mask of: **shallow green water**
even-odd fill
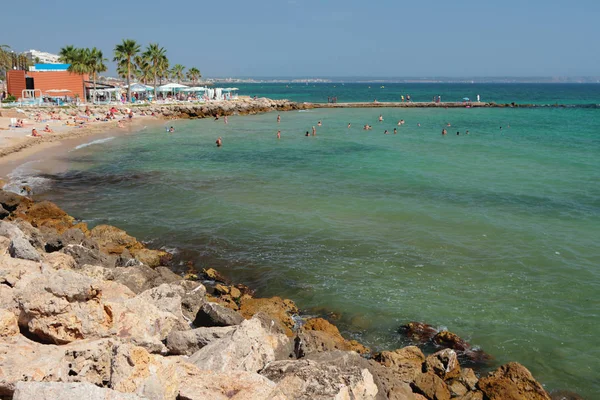
[[[162,128],[148,128],[141,133],[78,149],[69,154],[70,170],[52,178],[54,187],[42,196],[55,200],[70,213],[93,224],[109,222],[157,245],[178,249],[181,259],[192,258],[198,267],[215,266],[236,280],[258,288],[260,296],[279,295],[292,298],[309,313],[320,307],[343,315],[340,324],[345,332],[376,348],[396,348],[404,342],[396,331],[399,325],[413,319],[448,328],[496,357],[492,366],[515,360],[527,366],[549,389],[571,389],[591,398],[599,391],[600,348],[595,342],[600,333],[600,244],[600,109],[384,109],[382,123],[377,122],[380,109],[345,109],[282,113],[282,124],[275,123],[276,114],[229,118],[229,125],[209,120],[173,122],[177,133],[168,136]],[[406,121],[397,134],[383,135],[385,128],[392,132],[400,118]],[[316,137],[304,137],[304,133],[321,120]],[[447,121],[452,124],[446,137],[439,135]],[[221,135],[225,145],[217,150],[213,142]],[[361,130],[366,122],[374,126],[372,131]],[[283,133],[280,141],[275,138],[278,128]]]

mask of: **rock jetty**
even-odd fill
[[[485,377],[478,377],[472,369],[461,367],[455,348],[444,348],[441,339],[439,351],[427,356],[415,345],[374,354],[360,343],[344,338],[335,326],[321,318],[300,318],[298,307],[290,300],[279,298],[258,298],[245,286],[232,284],[212,269],[182,277],[167,268],[171,257],[164,251],[148,249],[132,236],[114,226],[102,225],[90,229],[48,201],[39,202],[8,192],[0,192],[0,398],[16,400],[147,399],[155,400],[246,399],[262,400],[321,399],[497,400],[502,399],[550,400],[550,396],[524,366],[514,363],[503,365]]]

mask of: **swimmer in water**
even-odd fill
[[[383,120],[383,118],[381,114],[378,119],[379,122],[382,122]]]
[[[168,131],[169,133],[173,133],[174,132],[174,128],[175,127],[171,126]]]
[[[219,119],[219,115],[218,112],[215,116],[215,120],[214,118],[215,121]]]
[[[384,130],[386,131],[383,133],[387,135],[389,133],[388,130]]]
[[[280,139],[281,138],[281,134],[280,130],[278,130],[277,135],[277,139]]]
[[[277,123],[280,123],[281,119],[280,115],[278,115],[277,118]]]
[[[446,129],[443,129],[442,131],[442,135],[446,135],[447,133]]]
[[[308,137],[310,136],[309,131],[306,131],[306,132],[305,136]]]
[[[317,125],[319,126],[322,126],[321,120],[320,122],[319,120]]]
[[[451,123],[448,122],[447,125],[447,127],[451,127]]]
[[[347,128],[350,128],[351,127],[351,123],[348,123]]]
[[[419,127],[422,125],[419,123],[416,125]]]
[[[316,129],[313,125],[312,130],[312,136],[316,136]],[[319,123],[320,125],[320,122]]]
[[[405,122],[402,118],[400,121],[400,125],[404,125]]]
[[[228,124],[228,117],[226,116],[224,116],[224,123],[227,124]]]
[[[217,147],[221,147],[222,145],[222,139],[220,136],[216,141],[216,145]]]
[[[393,133],[396,134],[397,134],[397,128],[394,128],[394,129]]]
[[[467,136],[469,133],[469,132],[467,129],[465,133]]]
[[[456,134],[459,135],[460,135],[460,132],[458,130]]]

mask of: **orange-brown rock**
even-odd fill
[[[370,353],[370,349],[361,344],[355,340],[347,340],[342,336],[337,327],[326,320],[321,318],[310,318],[302,327],[303,339],[305,342],[306,352],[315,351],[330,351],[334,350],[355,351],[360,354]]]
[[[46,227],[55,229],[59,234],[73,227],[75,219],[68,214],[53,203],[48,201],[43,201],[38,203],[34,203],[27,201],[22,201],[10,217],[12,220],[20,218],[28,222],[33,226],[37,228]]]
[[[543,388],[533,377],[529,370],[519,363],[512,362],[501,366],[486,377],[479,380],[478,386],[490,400],[550,400],[551,398]]]
[[[249,319],[255,314],[259,312],[262,312],[268,315],[273,319],[279,321],[284,327],[286,331],[286,335],[290,337],[293,336],[294,321],[291,315],[298,314],[298,309],[294,302],[288,299],[283,299],[277,296],[270,298],[243,298],[240,300],[239,311],[244,318]]]
[[[451,398],[451,394],[443,380],[433,373],[430,372],[419,375],[411,385],[414,392],[424,395],[428,400],[448,400]]]
[[[385,351],[374,356],[374,359],[386,367],[393,371],[396,377],[403,382],[412,383],[422,372],[422,365],[425,360],[425,357],[422,351],[416,346],[410,346],[392,351]]]
[[[456,352],[451,349],[444,349],[427,357],[425,364],[425,370],[429,372],[430,371],[434,373],[444,380],[460,377],[461,370]]]
[[[459,351],[465,351],[470,349],[470,345],[465,341],[457,335],[451,332],[445,330],[436,334],[433,339],[434,343],[440,346],[453,349]]]
[[[425,343],[431,340],[439,332],[433,327],[425,323],[413,321],[403,325],[400,329],[408,338],[416,342]]]
[[[213,268],[209,268],[207,269],[203,269],[202,271],[205,278],[209,280],[214,280],[214,281],[223,283],[228,284],[229,280],[214,269]]]

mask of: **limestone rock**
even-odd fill
[[[76,263],[72,256],[64,253],[54,252],[50,253],[43,254],[43,262],[49,266],[53,269],[76,269]]]
[[[180,363],[177,368],[180,385],[177,399],[182,400],[203,400],[207,399],[216,400],[244,400],[248,399],[257,400],[286,400],[272,395],[272,393],[275,387],[274,383],[266,378],[258,374],[244,371],[234,371],[220,372],[201,370],[190,364],[184,363]]]
[[[0,219],[3,219],[9,216],[10,214],[9,210],[8,212],[0,203]]]
[[[115,259],[108,256],[97,250],[93,249],[77,244],[69,244],[60,250],[60,252],[70,255],[76,262],[78,266],[89,265],[98,265],[109,268],[115,267]]]
[[[53,203],[47,201],[43,201],[38,203],[21,202],[11,217],[12,219],[20,218],[31,223],[31,225],[38,228],[45,227],[54,228],[59,234],[73,227],[75,220],[65,212]]]
[[[230,337],[237,328],[234,326],[229,326],[225,327],[202,327],[187,331],[172,331],[167,338],[167,347],[169,350],[170,354],[181,355],[192,355],[205,346],[218,340],[226,337]]]
[[[550,397],[540,384],[536,381],[528,370],[520,364],[512,362],[501,366],[486,377],[479,380],[478,386],[490,400],[515,400],[519,399],[524,400],[550,400]]]
[[[16,210],[19,205],[23,202],[29,204],[33,202],[25,197],[9,191],[0,190],[0,203],[4,209],[10,212]]]
[[[478,382],[478,379],[473,370],[474,369],[468,368],[463,368],[460,373],[460,377],[457,379],[470,390],[475,390]]]
[[[434,400],[448,400],[451,398],[451,394],[443,380],[433,373],[431,372],[420,374],[411,385],[416,393],[423,394],[427,399]]]
[[[131,251],[131,249],[139,249],[144,248],[142,244],[138,242],[135,238],[127,234],[125,231],[109,225],[99,225],[90,230],[90,237],[95,240],[96,240],[102,251],[111,254],[121,254],[125,248]]]
[[[188,321],[186,321],[181,309],[182,297],[185,292],[182,286],[174,284],[162,284],[157,287],[145,291],[138,295],[140,299],[156,306],[159,310],[170,313],[179,319],[179,323],[176,327],[177,330],[190,330]]]
[[[0,337],[14,336],[20,333],[17,321],[17,318],[14,313],[4,309],[0,309]]]
[[[35,261],[40,261],[40,255],[34,247],[25,239],[21,237],[14,237],[11,241],[9,248],[9,253],[12,257],[17,258]]]
[[[259,371],[269,363],[281,357],[286,353],[288,354],[291,346],[289,339],[284,335],[276,333],[272,333],[262,325],[261,320],[257,318],[242,321],[232,335],[209,344],[198,351],[190,357],[189,362],[203,369],[218,371],[224,371],[239,370],[253,372]]]
[[[371,373],[366,369],[349,362],[353,357],[342,352],[332,352],[315,355],[319,359],[285,360],[272,362],[260,373],[278,384],[274,393],[294,399],[375,399],[378,393],[378,389],[374,382]]]
[[[462,396],[455,397],[456,400],[482,400],[484,399],[483,394],[482,392],[478,391],[471,391]]]
[[[451,349],[445,349],[428,356],[425,362],[425,367],[426,371],[431,371],[444,380],[455,378],[459,376],[461,371],[456,352]]]
[[[8,238],[3,236],[0,236],[0,255],[2,256],[6,255],[10,255],[9,253],[9,249],[11,242],[12,241]]]
[[[194,321],[194,325],[207,327],[216,326],[228,326],[240,324],[244,319],[239,313],[215,303],[208,302],[208,303],[203,304]]]
[[[160,274],[149,267],[144,265],[135,265],[137,266],[125,267],[118,267],[113,269],[113,279],[118,282],[130,288],[135,293],[140,293],[155,286],[155,282],[160,278]]]
[[[123,393],[106,388],[101,388],[89,383],[69,383],[47,382],[17,382],[16,389],[14,395],[13,400],[57,400],[55,399],[67,400],[143,400],[144,398],[131,394]]]
[[[105,385],[110,379],[110,370],[113,341],[108,339],[104,339],[93,341],[82,341],[61,346],[51,345],[44,345],[27,339],[21,335],[4,338],[0,343],[0,396],[8,396],[12,394],[18,381],[50,381],[73,382],[87,382],[101,386]]]
[[[278,297],[266,298],[242,298],[239,310],[240,314],[245,318],[250,318],[255,314],[259,312],[263,312],[279,322],[286,327],[286,332],[289,337],[293,336],[292,330],[294,329],[295,323],[292,316],[298,313],[298,309],[294,303],[290,300]]]
[[[111,364],[110,381],[110,387],[121,392],[132,393],[151,399],[172,399],[176,398],[178,390],[178,384],[175,363],[178,359],[169,359],[148,353],[144,348],[128,344],[120,344],[115,347]]]
[[[463,352],[470,349],[470,345],[465,341],[457,335],[451,332],[447,331],[441,331],[434,336],[433,341],[437,345]]]
[[[229,283],[229,280],[219,273],[219,272],[212,268],[207,268],[209,269],[203,269],[203,274],[206,280],[212,280],[218,282],[225,283],[225,284]]]
[[[422,365],[425,360],[425,356],[419,348],[415,346],[409,346],[390,352],[384,352],[377,354],[374,358],[376,361],[389,368],[393,371],[399,380],[408,383],[412,383],[422,373]]]
[[[298,335],[302,343],[302,349],[305,354],[316,352],[322,352],[340,350],[355,351],[362,354],[369,353],[371,350],[354,340],[347,340],[343,338],[336,326],[321,318],[311,318],[306,321]]]
[[[450,392],[452,397],[457,397],[466,395],[468,391],[464,384],[456,380],[452,381],[448,383],[448,388]]]
[[[181,306],[183,314],[189,321],[193,321],[200,310],[205,303],[206,288],[199,282],[184,280],[180,280],[177,284],[183,288],[182,302]]]

